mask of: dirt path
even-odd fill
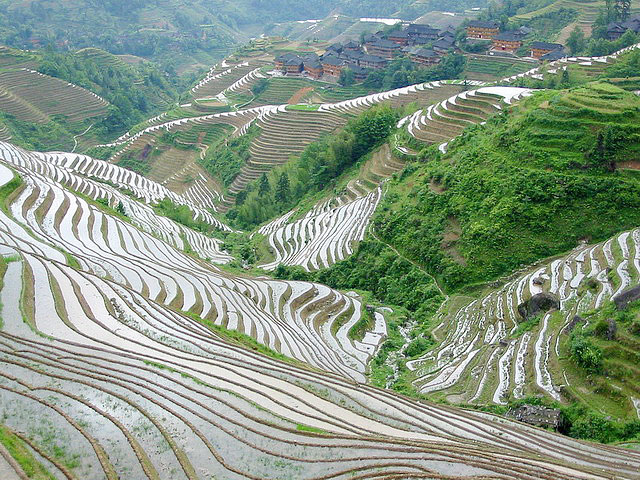
[[[314,88],[312,87],[304,87],[299,90],[289,99],[287,103],[291,105],[299,104],[306,96],[308,94],[314,90]]]

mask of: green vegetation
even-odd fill
[[[177,88],[185,88],[186,84],[172,84],[160,69],[150,62],[144,62],[133,65],[126,64],[117,58],[99,50],[89,55],[86,50],[73,54],[57,52],[49,48],[43,51],[38,67],[39,71],[48,75],[63,79],[97,93],[111,104],[108,116],[92,128],[103,139],[123,131],[163,110],[178,97]]]
[[[587,324],[578,324],[566,339],[561,352],[566,356],[563,365],[567,371],[570,384],[569,393],[590,409],[603,413],[608,413],[619,419],[635,417],[635,411],[630,406],[630,397],[637,397],[640,375],[638,367],[640,363],[640,302],[631,303],[624,312],[617,310],[614,302],[609,302],[597,310],[588,312],[582,316]],[[610,442],[614,439],[593,438],[599,441]],[[626,440],[629,438],[616,436],[617,440]],[[597,421],[605,421],[601,418]]]
[[[296,429],[299,431],[318,434],[329,434],[329,432],[319,428],[305,425],[303,424],[297,424]]]
[[[30,450],[24,442],[14,434],[5,425],[0,425],[0,442],[7,450],[20,466],[26,475],[33,480],[54,480],[55,478],[33,455]]]
[[[153,206],[155,212],[160,215],[164,216],[195,231],[206,234],[210,234],[214,231],[217,230],[216,227],[202,220],[194,220],[194,214],[187,205],[177,205],[168,198],[165,198]]]
[[[249,149],[254,139],[260,135],[260,128],[253,124],[245,135],[220,142],[216,145],[209,148],[204,159],[199,160],[199,163],[213,176],[220,179],[224,186],[228,187],[233,181],[250,158],[250,153]]]
[[[23,180],[19,175],[15,174],[11,181],[0,187],[0,207],[5,214],[10,215],[8,208],[8,200],[13,193],[20,187],[23,185]]]
[[[640,223],[640,196],[636,179],[611,170],[611,163],[638,159],[640,101],[638,97],[608,84],[598,83],[568,91],[539,93],[523,102],[509,114],[494,117],[484,126],[473,127],[454,143],[445,158],[430,152],[428,163],[412,163],[390,185],[389,192],[374,219],[374,225],[379,236],[442,280],[447,288],[452,289],[497,278],[544,257],[570,250],[581,240],[599,241]],[[600,141],[612,128],[621,133],[602,150]],[[442,192],[432,189],[433,181],[441,185]]]
[[[402,58],[393,61],[384,69],[372,71],[362,85],[366,88],[384,90],[389,90],[403,87],[414,84],[449,79],[454,79],[459,78],[465,67],[466,59],[463,55],[457,54],[449,54],[443,58],[439,64],[431,67],[421,67],[416,64],[407,58]]]
[[[332,187],[336,179],[346,170],[386,140],[395,126],[398,116],[390,107],[381,105],[371,109],[349,122],[344,130],[334,135],[328,136],[308,146],[299,158],[273,170],[266,176],[251,183],[236,199],[236,206],[227,213],[227,218],[237,226],[248,229],[291,209],[304,197]]]

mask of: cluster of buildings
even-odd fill
[[[500,24],[494,21],[470,21],[466,28],[467,38],[473,40],[486,40],[491,42],[491,52],[513,55],[524,46],[525,38],[533,31],[526,27],[522,27],[516,30],[500,32]],[[535,41],[530,45],[530,56],[541,61],[552,61],[566,56],[563,44]]]
[[[384,69],[392,59],[405,56],[421,66],[430,66],[438,64],[443,56],[455,49],[455,31],[452,27],[442,30],[420,24],[410,24],[405,28],[386,34],[381,32],[365,36],[361,43],[351,41],[344,44],[335,44],[328,47],[323,55],[311,54],[303,55],[289,53],[276,57],[275,67],[287,75],[298,75],[305,74],[315,79],[326,76],[335,78],[339,77],[344,69],[349,68],[354,74],[356,82],[365,80],[371,70]]]
[[[640,33],[640,15],[637,15],[630,18],[623,22],[616,22],[610,23],[607,27],[607,36],[609,40],[614,41],[618,39],[628,31],[630,30],[637,34]]]

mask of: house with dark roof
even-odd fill
[[[441,57],[432,49],[419,48],[414,52],[409,55],[412,61],[421,65],[428,66],[437,64],[441,61]]]
[[[367,54],[374,55],[388,59],[392,59],[401,52],[402,46],[396,43],[392,42],[388,40],[383,39],[366,45]]]
[[[389,33],[388,40],[393,42],[399,45],[404,46],[408,45],[411,37],[407,31],[399,30]]]
[[[515,32],[502,32],[494,37],[492,40],[492,50],[505,52],[514,53],[523,45],[522,35]]]
[[[343,45],[343,52],[346,51],[355,51],[360,49],[360,44],[354,41],[350,41]]]
[[[292,60],[298,59],[301,58],[297,55],[293,53],[287,53],[280,56],[275,59],[275,65],[276,69],[284,71],[286,70],[285,67],[286,63]]]
[[[329,75],[339,77],[341,72],[346,66],[345,61],[334,55],[330,54],[331,55],[325,55],[321,60],[321,64],[325,75]]]
[[[550,62],[562,59],[567,57],[567,53],[563,49],[560,49],[553,51],[539,58],[540,61],[548,61]]]
[[[447,53],[455,48],[455,40],[451,38],[447,37],[443,37],[435,42],[432,47],[434,51],[438,53],[443,55]]]
[[[339,54],[343,51],[343,47],[342,44],[338,43],[334,44],[333,44],[328,47],[327,47],[326,51],[330,53]]]
[[[633,31],[635,33],[640,33],[640,15],[636,15],[631,17],[624,22],[614,22],[608,25],[607,30],[607,36],[609,40],[613,41],[619,39],[623,35],[629,30]]]
[[[479,39],[491,39],[500,33],[500,28],[498,23],[494,21],[475,21],[471,21],[467,26],[466,30],[468,38]]]
[[[360,58],[359,62],[359,66],[364,68],[381,69],[385,68],[388,62],[388,60],[384,58],[374,55],[366,54]]]
[[[304,64],[304,70],[311,78],[318,79],[322,77],[324,73],[323,67],[317,54],[309,54],[303,58]]]
[[[302,58],[296,56],[295,58],[292,58],[286,61],[284,65],[284,69],[286,74],[301,74],[304,69],[304,62]]]
[[[368,75],[369,77],[370,70],[367,69],[362,67],[356,66],[350,66],[349,68],[351,69],[354,74],[354,78],[356,82],[360,83],[367,79]]]
[[[548,54],[557,50],[563,50],[565,47],[561,44],[536,41],[531,44],[531,57],[539,59]]]
[[[359,65],[359,60],[365,53],[359,50],[355,50],[353,51],[349,50],[345,50],[339,57],[343,60],[348,64],[353,65]]]

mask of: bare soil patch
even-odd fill
[[[301,103],[301,102],[306,96],[308,94],[314,90],[313,87],[304,87],[299,90],[288,100],[288,104],[293,105]]]

